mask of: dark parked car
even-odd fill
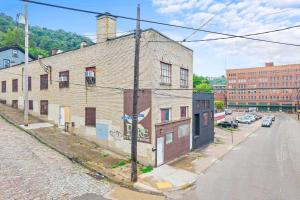
[[[218,126],[222,127],[223,128],[237,128],[238,127],[238,123],[235,121],[224,121],[219,123],[218,122]]]

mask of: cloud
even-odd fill
[[[222,2],[215,0],[153,0],[153,4],[159,13],[169,18],[172,24],[178,23],[197,28],[213,16],[213,19],[204,29],[231,34],[242,35],[251,33],[262,32],[295,25],[300,25],[300,0],[243,0],[229,4],[230,0],[226,0]],[[220,55],[224,57],[231,56],[243,63],[247,60],[251,59],[253,63],[257,62],[261,63],[272,60],[278,63],[295,63],[300,62],[300,47],[295,47],[235,38],[233,39],[221,40],[210,42],[188,43],[187,45],[193,49],[195,54],[205,51],[205,49],[210,48],[212,53]],[[254,36],[251,37],[262,39],[290,43],[300,44],[300,28],[269,34]],[[198,32],[190,39],[204,39],[221,37],[225,36],[210,34]],[[211,63],[212,66],[216,63],[215,59],[202,61],[196,59],[209,59],[208,56],[204,57],[196,56],[194,63]],[[187,31],[183,34],[182,30],[178,30],[178,33],[173,33],[178,39],[180,34],[182,39],[186,37],[193,31]],[[174,15],[175,13],[180,15]]]

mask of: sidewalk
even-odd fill
[[[232,150],[238,149],[237,145],[238,145],[245,140],[254,132],[259,128],[261,124],[261,120],[259,120],[250,125],[241,124],[238,131],[232,131],[233,140],[233,144],[232,141],[231,132],[230,131],[218,128],[215,128],[215,142],[204,147],[200,149],[193,151],[186,155],[181,157],[176,160],[164,165],[154,169],[152,172],[145,174],[139,175],[139,182],[134,185],[135,188],[153,191],[162,193],[174,191],[184,189],[192,186],[197,179],[200,174],[204,173],[208,169],[215,163],[222,159],[226,154]]]
[[[105,149],[94,143],[86,140],[78,136],[67,133],[50,123],[33,116],[29,115],[29,126],[25,127],[22,125],[23,121],[23,112],[4,105],[0,105],[0,116],[1,116],[8,121],[34,137],[42,143],[62,154],[71,160],[76,162],[84,166],[94,173],[90,175],[100,179],[105,177],[114,182],[127,187],[132,187],[132,183],[130,181],[130,163],[129,158],[123,157]]]

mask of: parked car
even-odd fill
[[[272,121],[273,120],[266,118],[268,119],[264,119],[262,122],[261,126],[264,127],[271,127]]]
[[[250,119],[245,117],[246,116],[240,116],[242,117],[237,117],[236,120],[240,123],[246,124],[250,124],[251,122],[251,120]]]
[[[231,115],[232,114],[232,110],[230,109],[225,109],[225,115]]]
[[[272,119],[272,121],[275,121],[275,116],[273,115],[268,115],[267,117]]]
[[[235,121],[224,121],[219,123],[218,122],[218,126],[220,126],[224,128],[237,128],[238,127],[238,123]]]
[[[251,119],[249,120],[252,122],[256,121],[256,119],[254,115],[248,114],[244,116],[246,117],[245,118]]]
[[[257,120],[262,118],[262,115],[256,112],[253,112],[250,114],[254,115]]]

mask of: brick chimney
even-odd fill
[[[107,41],[109,39],[115,38],[116,36],[116,18],[112,16],[110,16],[110,13],[106,13],[97,16],[97,31],[96,42],[99,43]]]
[[[58,50],[58,49],[55,48],[51,50],[51,54],[52,56],[57,54]]]
[[[265,67],[273,67],[274,65],[274,63],[272,62],[267,62],[266,64],[265,62]]]

